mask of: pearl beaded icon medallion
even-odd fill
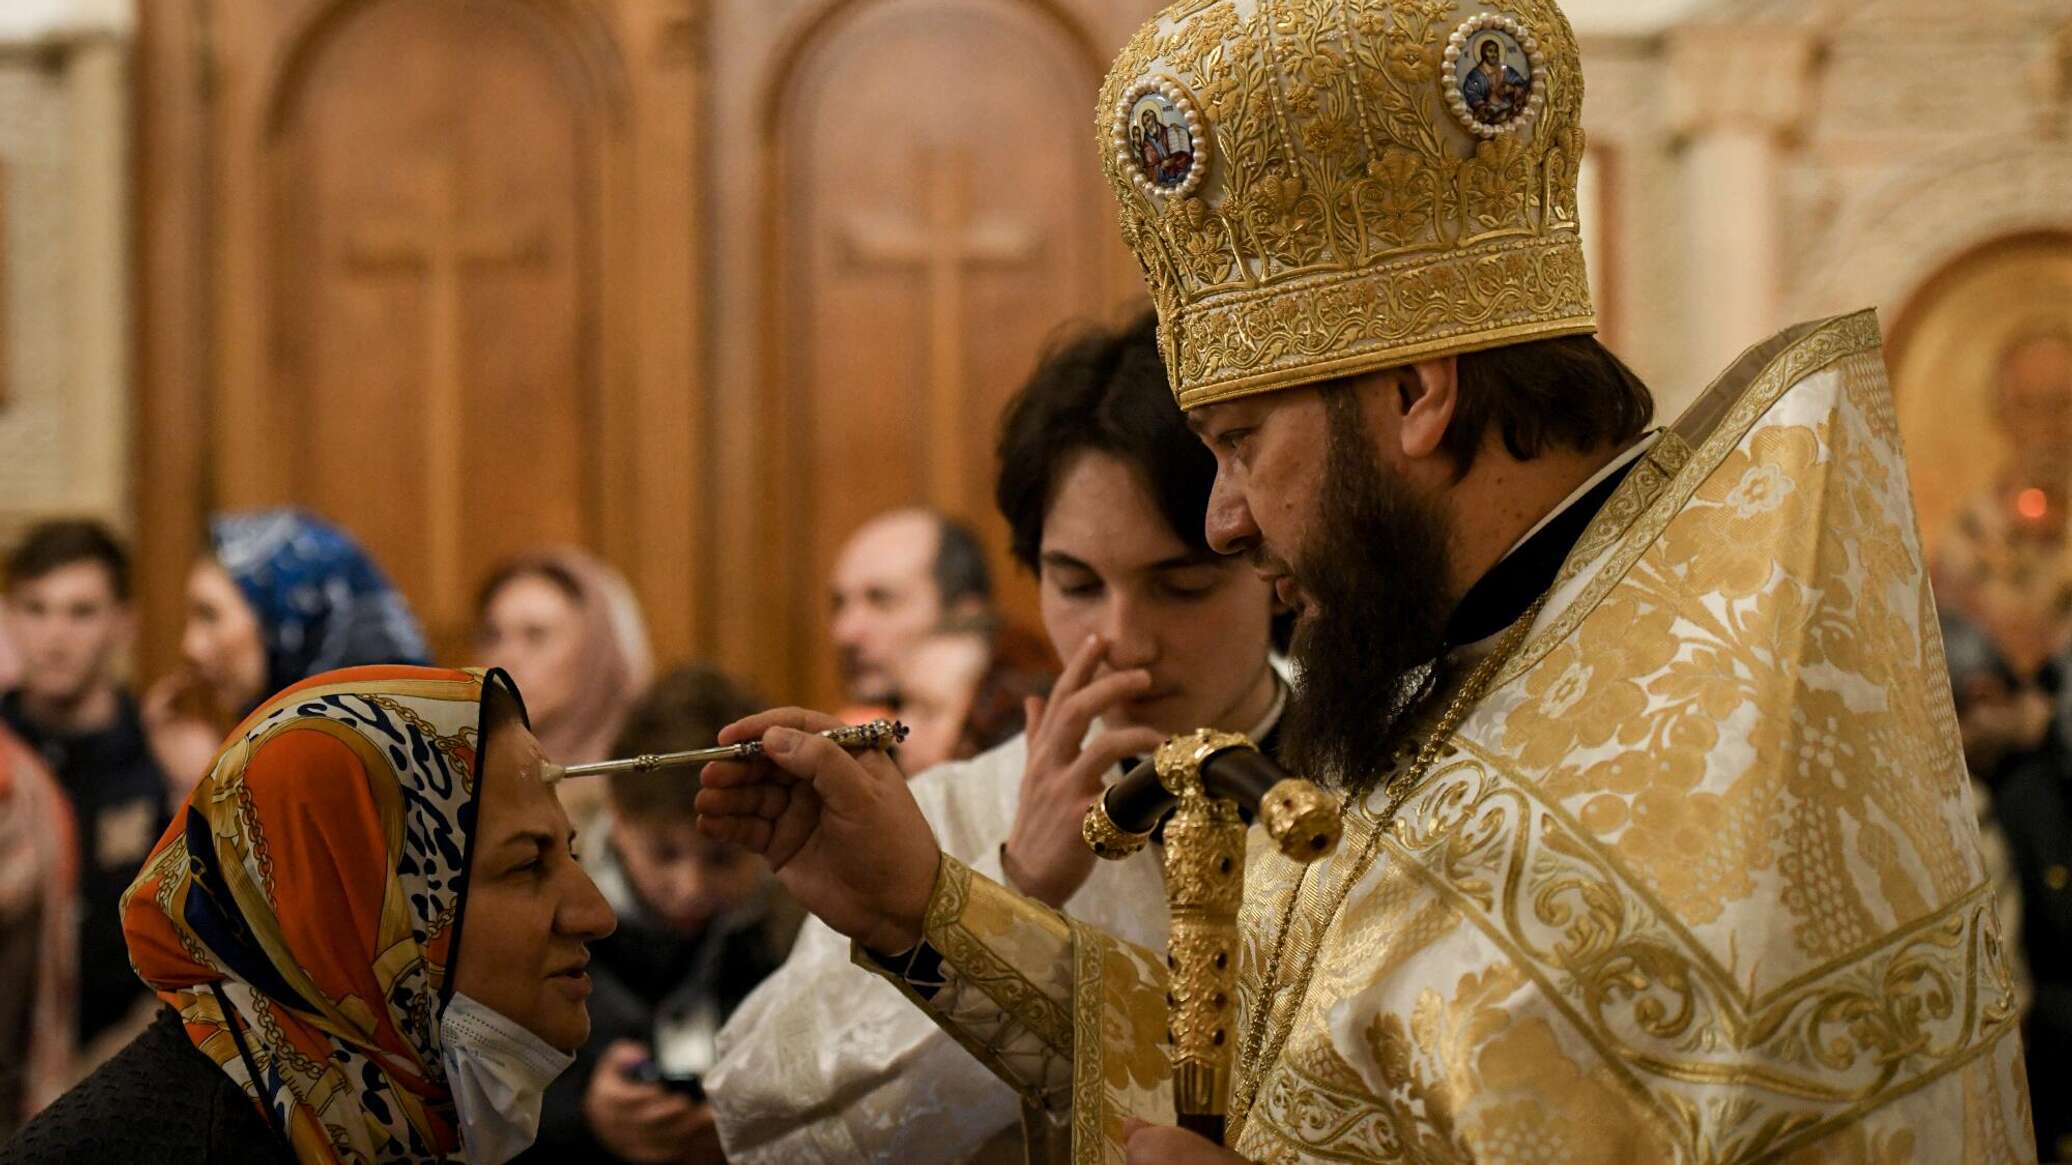
[[[1448,104],[1456,117],[1469,131],[1486,140],[1523,126],[1544,106],[1546,66],[1539,41],[1529,27],[1514,18],[1487,12],[1463,23],[1449,38],[1440,77]]]
[[[1199,187],[1207,172],[1210,144],[1194,102],[1176,82],[1152,78],[1133,87],[1117,105],[1112,132],[1113,145],[1139,190],[1153,200],[1187,196]]]

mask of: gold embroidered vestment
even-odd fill
[[[1978,847],[1942,654],[1872,314],[1802,325],[1751,351],[1639,460],[1574,549],[1530,632],[1385,831],[1376,829],[1379,792],[1348,806],[1344,841],[1331,859],[1302,868],[1252,839],[1239,974],[1240,1058],[1230,1134],[1235,1150],[1258,1161],[2034,1161],[2013,996]],[[1120,1162],[1123,1117],[1171,1121],[1162,958],[1036,906],[946,858],[926,922],[947,982],[921,1007],[1028,1098],[1070,1105],[1074,1162]],[[1257,997],[1268,961],[1279,966],[1273,999]]]

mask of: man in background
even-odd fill
[[[112,1050],[134,1033],[122,1022],[148,995],[130,968],[118,911],[118,899],[169,822],[165,777],[150,753],[135,701],[119,677],[134,632],[128,556],[119,541],[100,523],[65,519],[33,527],[7,558],[5,576],[5,618],[23,667],[18,686],[0,698],[0,716],[40,757],[57,779],[76,823],[79,851],[77,1036],[90,1066],[98,1043]]]
[[[900,659],[939,626],[990,615],[993,600],[991,579],[981,547],[970,529],[939,513],[918,507],[890,511],[869,520],[853,534],[837,557],[831,584],[831,632],[846,698],[853,705],[888,709],[898,697],[896,671]]]

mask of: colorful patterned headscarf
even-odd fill
[[[121,910],[132,963],[144,981],[181,1014],[189,1039],[254,1099],[302,1162],[421,1162],[456,1154],[460,1136],[441,1064],[440,1016],[451,993],[474,825],[484,684],[511,687],[505,674],[399,667],[366,667],[319,675],[278,695],[240,725],[125,894]]]
[[[276,691],[323,671],[368,664],[423,664],[429,660],[424,634],[405,600],[356,541],[344,531],[312,515],[291,508],[215,516],[209,525],[214,554],[259,616],[267,653],[267,692]]]

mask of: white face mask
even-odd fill
[[[558,1051],[519,1024],[462,993],[455,992],[440,1019],[444,1067],[457,1110],[464,1158],[473,1165],[503,1165],[529,1147],[537,1134],[545,1089],[574,1062],[574,1055]]]

